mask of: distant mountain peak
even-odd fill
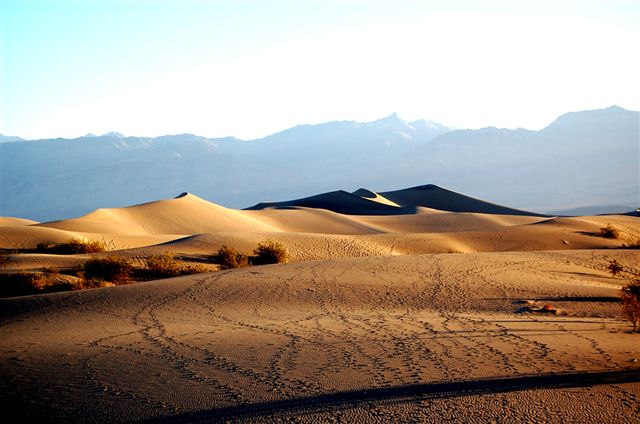
[[[628,110],[621,107],[617,105],[613,105],[606,108],[606,110],[617,111],[628,111]]]
[[[558,129],[567,127],[580,126],[587,124],[591,124],[605,122],[615,123],[615,125],[619,125],[620,120],[638,119],[639,112],[625,109],[616,105],[613,105],[606,108],[600,109],[589,110],[569,112],[564,114],[559,117],[543,130]]]
[[[378,124],[402,124],[406,125],[406,121],[405,121],[398,115],[399,114],[395,112],[383,118],[374,121],[371,123]]]
[[[0,134],[0,143],[9,142],[23,141],[26,140],[22,138],[17,136],[10,136],[2,134]]]
[[[121,133],[111,131],[113,132],[109,132],[102,135],[102,137],[109,137],[120,138],[124,138],[125,136]]]

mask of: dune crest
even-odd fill
[[[278,231],[277,229],[259,221],[239,211],[227,208],[205,200],[189,193],[183,193],[174,199],[161,200],[123,208],[100,209],[78,218],[39,224],[44,227],[78,231],[90,233],[103,233],[129,235],[175,234],[186,235],[224,231]]]

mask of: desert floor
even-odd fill
[[[231,420],[404,421],[525,422],[538,421],[639,422],[640,413],[640,340],[621,319],[616,297],[620,284],[604,271],[607,258],[615,257],[625,264],[640,264],[640,251],[618,250],[612,252],[584,251],[418,255],[313,261],[242,269],[118,287],[1,300],[1,395],[5,411],[29,421],[110,422],[144,420],[173,422]],[[561,315],[518,313],[522,300],[538,300],[560,309]]]
[[[629,271],[640,272],[640,250],[621,248],[623,242],[640,238],[640,219],[630,216],[555,218],[438,212],[424,209],[400,216],[356,216],[303,208],[298,210],[231,211],[189,195],[178,199],[114,210],[102,210],[78,219],[42,224],[10,218],[1,219],[0,248],[28,247],[43,241],[64,241],[72,237],[110,239],[117,253],[134,258],[170,249],[187,261],[203,260],[223,243],[245,250],[266,237],[282,242],[291,251],[291,263],[222,271],[100,289],[0,299],[0,396],[4,416],[15,422],[76,422],[80,423],[252,421],[359,422],[563,422],[640,423],[640,337],[623,318],[618,298],[624,279],[611,277],[605,266],[615,258]],[[4,272],[74,266],[91,255],[8,254]],[[608,221],[623,231],[623,240],[608,240],[594,235]],[[558,314],[525,311],[530,304],[554,306]]]

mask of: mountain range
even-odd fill
[[[309,193],[332,192],[339,188],[367,187],[383,193],[395,187],[420,186],[427,182],[517,208],[541,212],[587,206],[626,205],[637,207],[640,203],[640,113],[614,106],[604,109],[567,113],[539,131],[490,127],[476,130],[454,130],[430,121],[406,122],[395,114],[373,122],[336,121],[317,125],[300,125],[260,139],[247,141],[231,137],[214,139],[188,134],[154,137],[126,137],[116,132],[100,136],[90,135],[74,139],[23,140],[18,137],[3,137],[0,159],[1,170],[0,215],[21,217],[42,221],[78,216],[100,207],[115,207],[169,197],[178,192],[188,191],[228,207],[245,208],[258,202],[280,202],[284,199],[302,198]]]

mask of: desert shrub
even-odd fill
[[[612,259],[614,260],[610,260],[607,266],[608,271],[612,274],[613,277],[622,272],[624,268],[616,259]]]
[[[97,253],[104,252],[106,249],[104,243],[96,240],[86,241],[76,239],[72,239],[64,243],[38,243],[36,246],[36,251],[42,253],[58,254],[65,255],[76,254]]]
[[[203,273],[210,272],[210,270],[202,266],[189,264],[191,265],[183,265],[181,269],[181,274],[179,275],[187,275]]]
[[[72,290],[80,290],[96,288],[101,288],[116,285],[113,283],[96,279],[80,279],[72,285]]]
[[[221,269],[231,269],[245,267],[249,266],[249,260],[248,256],[237,251],[233,248],[230,248],[224,245],[218,250],[216,257],[216,262],[220,265]]]
[[[133,266],[129,260],[121,256],[112,255],[104,258],[94,258],[84,263],[82,271],[85,282],[89,282],[93,280],[106,282],[110,282],[116,285],[131,283],[132,278]]]
[[[154,279],[169,278],[184,275],[207,272],[203,267],[192,265],[185,265],[176,260],[171,252],[166,252],[162,254],[151,255],[144,259],[146,267],[143,271],[143,275],[144,279]]]
[[[621,291],[621,300],[623,312],[625,316],[633,325],[633,331],[640,331],[640,279],[636,279],[629,284],[623,287]]]
[[[175,259],[172,253],[168,252],[161,254],[151,255],[145,258],[145,263],[149,278],[154,279],[175,277],[176,276],[181,275],[181,266]]]
[[[41,269],[44,274],[48,276],[53,275],[53,276],[58,275],[60,274],[60,270],[58,268],[52,267],[43,267]]]
[[[252,256],[251,261],[253,264],[260,265],[267,264],[286,263],[288,259],[288,253],[284,247],[284,246],[277,242],[269,240],[265,240],[259,244],[257,248],[253,252],[254,256]]]
[[[18,273],[4,274],[0,275],[0,296],[4,297],[15,296],[21,296],[42,293],[46,293],[73,290],[74,288],[71,283],[64,281],[58,281],[50,278],[50,275],[39,272],[16,272]]]
[[[43,273],[25,272],[18,272],[16,273],[0,275],[0,295],[7,297],[10,296],[19,296],[39,293],[46,286],[46,279]]]
[[[618,229],[610,224],[608,224],[604,227],[600,228],[599,234],[601,237],[613,239],[619,239],[620,237],[620,233]]]

